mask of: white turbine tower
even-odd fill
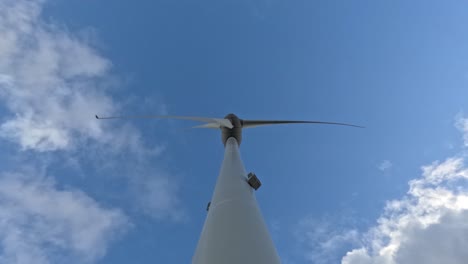
[[[239,148],[242,138],[242,128],[246,128],[265,125],[301,123],[341,125],[359,127],[354,125],[341,123],[315,121],[245,120],[239,119],[235,114],[228,114],[224,119],[216,118],[173,116],[129,116],[95,117],[99,119],[136,118],[170,118],[192,120],[206,123],[195,127],[200,128],[211,128],[222,129],[222,141],[225,147],[224,158],[211,201],[207,206],[208,213],[191,264],[279,264],[280,260],[263,218],[253,191],[257,189],[262,185],[254,173],[247,174],[240,157]]]

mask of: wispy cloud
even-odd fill
[[[464,147],[468,147],[468,118],[463,117],[462,113],[456,116],[456,121],[455,125],[457,128],[462,134],[464,143]]]
[[[437,161],[429,165],[422,167],[422,176],[410,181],[408,194],[400,199],[388,202],[381,217],[377,221],[377,225],[363,235],[363,245],[348,252],[342,259],[342,264],[363,264],[370,263],[374,264],[413,263],[446,263],[459,264],[466,263],[468,243],[468,225],[466,221],[468,214],[468,169],[465,164],[465,158],[461,155],[447,158],[444,162]],[[464,134],[466,120],[462,118],[456,123]]]
[[[383,172],[387,171],[391,169],[393,165],[391,161],[389,160],[383,160],[378,166],[377,168],[381,171]]]
[[[133,182],[132,187],[134,189],[133,194],[135,195],[134,199],[138,202],[138,208],[146,214],[157,219],[170,219],[177,222],[186,220],[187,215],[186,215],[185,211],[180,208],[180,201],[176,195],[174,195],[178,190],[178,180],[162,171],[154,171],[150,173],[146,172],[142,172],[143,174]]]
[[[110,242],[124,232],[130,226],[127,218],[119,209],[104,208],[81,191],[72,189],[62,190],[58,189],[53,179],[35,172],[30,171],[25,173],[1,173],[0,178],[0,243],[1,247],[0,256],[0,263],[12,263],[25,264],[34,263],[41,264],[65,262],[70,263],[83,263],[91,262],[104,255]]]
[[[336,263],[340,259],[339,255],[348,248],[359,244],[359,239],[360,239],[358,231],[352,228],[348,228],[349,222],[353,222],[349,217],[342,217],[342,219],[336,219],[336,217],[326,216],[321,219],[318,219],[314,217],[304,217],[299,223],[296,230],[296,238],[299,243],[299,246],[304,254],[305,259],[311,263],[321,264]]]

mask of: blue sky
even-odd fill
[[[468,57],[467,4],[463,1],[285,1],[278,0],[202,1],[128,1],[0,0],[0,244],[0,263],[189,263],[206,216],[205,207],[210,198],[222,160],[223,149],[218,131],[185,129],[195,124],[187,121],[147,120],[96,121],[93,114],[165,114],[222,117],[231,112],[245,119],[304,119],[356,123],[367,129],[302,125],[261,128],[244,131],[241,153],[247,170],[255,172],[264,184],[256,194],[283,263],[464,263],[468,229],[464,220],[468,214],[468,170],[465,165],[468,136],[467,102],[468,94]]]

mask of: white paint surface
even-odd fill
[[[240,157],[239,148],[237,142],[234,138],[229,138],[226,143],[224,159],[211,202],[209,211],[193,258],[192,264],[259,264],[279,264],[280,260],[266,226],[257,203],[253,190],[246,181],[246,172]]]

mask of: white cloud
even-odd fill
[[[106,95],[96,87],[100,78],[104,78],[110,66],[110,62],[97,54],[91,47],[68,32],[55,25],[44,23],[40,17],[41,6],[44,1],[6,0],[0,0],[0,74],[0,100],[4,101],[6,107],[15,115],[0,125],[0,136],[17,143],[24,149],[30,149],[40,151],[46,151],[72,148],[79,139],[90,138],[97,140],[109,140],[103,134],[103,124],[92,119],[95,113],[110,113],[116,108],[110,97]]]
[[[453,157],[441,162],[436,162],[422,168],[423,172],[422,177],[410,181],[408,194],[401,199],[388,202],[383,214],[378,220],[377,225],[364,235],[364,243],[362,247],[349,251],[342,259],[342,264],[382,264],[439,263],[460,264],[465,263],[468,258],[468,225],[466,220],[468,216],[468,170],[465,165],[463,157]]]
[[[50,178],[38,175],[3,173],[0,178],[0,263],[35,264],[60,263],[86,263],[91,262],[103,256],[109,244],[120,234],[129,227],[128,219],[120,210],[104,208],[84,193],[77,190],[61,190],[56,187],[54,181]]]
[[[115,126],[115,122],[99,121],[93,118],[96,113],[113,114],[120,108],[108,93],[107,86],[111,62],[102,56],[85,41],[76,37],[63,26],[45,22],[40,15],[44,0],[0,0],[0,99],[9,113],[0,120],[0,139],[5,139],[19,146],[21,150],[39,153],[61,151],[60,155],[73,155],[80,151],[85,152],[87,157],[94,156],[104,166],[118,166],[122,158],[130,166],[160,171],[146,161],[154,158],[161,152],[162,146],[149,146],[142,139],[141,135],[135,127],[128,125]],[[177,188],[167,183],[169,173],[163,171],[149,177],[129,171],[127,175],[132,188],[139,194],[138,199],[134,199],[145,212],[158,218],[178,212]],[[121,170],[115,169],[115,174],[123,174]]]
[[[382,264],[437,263],[464,264],[468,258],[468,221],[468,169],[465,164],[465,157],[461,155],[448,158],[443,162],[435,162],[427,166],[422,166],[422,176],[409,182],[409,190],[406,196],[398,200],[388,202],[381,217],[377,220],[377,225],[368,231],[364,236],[364,242],[362,246],[348,252],[342,259],[342,264]],[[457,115],[456,126],[463,135],[465,148],[468,145],[468,120],[461,115]]]
[[[341,264],[411,264],[415,263],[436,264],[444,263],[451,264],[466,264],[468,257],[468,182],[468,168],[466,164],[466,153],[447,158],[444,162],[437,161],[422,167],[422,175],[410,181],[408,193],[400,199],[388,201],[382,214],[378,219],[376,225],[372,227],[365,233],[359,233],[355,229],[345,228],[349,223],[337,223],[327,218],[322,221],[306,218],[300,231],[301,245],[309,245],[300,251],[306,254],[306,259],[312,263],[337,263],[341,257]],[[468,131],[468,119],[457,116],[456,126],[462,132],[466,142]],[[384,171],[391,167],[391,162],[383,161],[379,169]]]
[[[385,171],[387,171],[392,168],[393,165],[391,161],[389,160],[384,160],[378,165],[378,169],[384,172]]]
[[[7,140],[18,146],[22,155],[32,157],[35,163],[54,155],[66,160],[72,160],[76,167],[80,167],[80,161],[92,161],[100,166],[110,166],[106,173],[127,177],[130,193],[119,193],[128,196],[132,206],[157,219],[181,219],[183,215],[177,195],[177,185],[169,181],[169,173],[149,162],[161,153],[163,146],[148,146],[136,128],[127,124],[117,126],[109,122],[99,122],[93,118],[96,113],[114,113],[120,108],[108,93],[109,83],[112,79],[109,73],[111,62],[97,53],[86,41],[78,38],[62,26],[45,22],[41,17],[42,0],[0,0],[0,102],[6,113],[0,117],[0,140]],[[108,247],[129,225],[129,221],[122,211],[104,207],[83,192],[75,189],[59,189],[51,176],[46,177],[39,173],[6,173],[0,171],[0,263],[34,264],[63,263],[91,263],[104,256]],[[13,155],[13,153],[1,153],[0,155]]]

